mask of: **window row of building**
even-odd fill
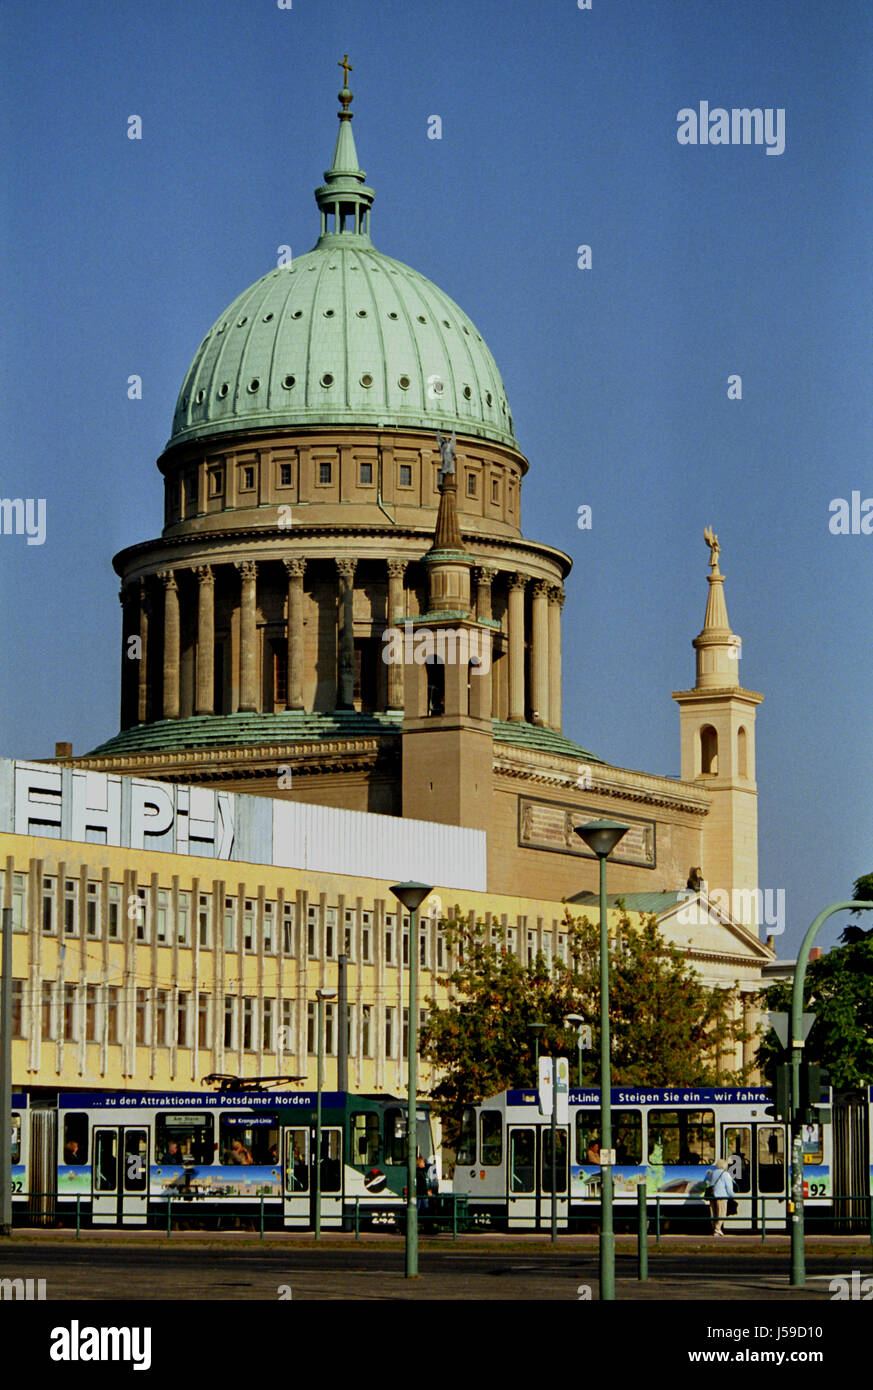
[[[153,987],[135,987],[131,1002],[135,1046],[213,1050],[219,1042],[225,1051],[293,1057],[296,1051],[297,1010],[306,1007],[306,1053],[309,1058],[317,1054],[317,1001],[264,996],[227,994],[217,1001],[209,992]],[[12,980],[12,1038],[31,1039],[35,1030],[43,1042],[120,1044],[125,1030],[125,991],[118,986],[43,979],[38,987],[23,979]],[[377,1055],[377,1023],[381,1027],[385,1060],[405,1059],[408,1046],[408,1008],[370,1003],[346,1004],[346,1054],[371,1059]],[[335,1002],[324,1002],[324,1055],[337,1056],[339,1039],[339,1005]],[[419,1012],[419,1027],[423,1024],[426,1010]]]
[[[376,962],[376,927],[374,911],[310,903],[305,906],[305,942],[296,940],[297,902],[226,894],[216,902],[216,892],[197,892],[141,885],[125,896],[124,884],[84,877],[42,875],[39,895],[38,930],[45,937],[100,940],[190,948],[195,942],[201,950],[213,950],[216,945],[215,917],[220,917],[219,949],[231,953],[295,956],[302,951],[311,960],[336,960],[342,953],[351,961],[366,965]],[[14,933],[28,931],[28,894],[34,891],[28,874],[0,869],[0,905],[11,908]],[[541,951],[549,961],[553,953],[553,933],[525,927],[523,918],[517,926],[501,926],[507,950],[531,963]],[[420,923],[419,963],[422,968],[442,971],[450,968],[450,949],[444,922],[427,919]],[[409,965],[409,917],[403,913],[399,929],[396,913],[381,913],[381,960],[388,966]],[[567,961],[567,933],[557,935],[557,956]]]

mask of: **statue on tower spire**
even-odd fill
[[[714,534],[711,527],[707,526],[704,531],[704,539],[711,552],[710,567],[714,572],[718,573],[718,558],[720,547],[717,535]]]

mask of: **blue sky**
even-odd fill
[[[518,439],[531,465],[523,496],[524,533],[566,550],[574,562],[564,614],[564,730],[618,765],[678,776],[680,725],[670,692],[693,684],[693,648],[706,603],[704,524],[718,531],[729,616],[742,641],[741,681],[766,697],[757,715],[761,887],[786,890],[788,930],[778,950],[791,951],[813,915],[873,867],[870,784],[873,668],[869,630],[873,536],[830,534],[830,500],[871,495],[871,73],[873,10],[865,1],[594,0],[589,12],[570,0],[446,0],[435,6],[404,0],[296,0],[284,11],[273,0],[2,4],[0,134],[7,170],[0,198],[5,329],[1,342],[4,496],[46,498],[46,543],[0,535],[1,754],[50,756],[59,738],[83,752],[118,730],[120,611],[111,555],[161,531],[162,492],[154,461],[168,438],[177,391],[205,330],[234,296],[275,264],[277,246],[309,250],[319,231],[313,193],[332,157],[342,53],[351,55],[357,149],[375,194],[374,243],[427,275],[464,306],[493,350],[506,384]],[[679,146],[676,113],[699,104],[785,108],[786,151],[772,157],[760,146]],[[592,245],[592,270],[577,269],[576,246]],[[743,400],[727,400],[729,374],[742,375]],[[127,400],[129,374],[143,377],[143,400]],[[129,115],[142,116],[143,140],[126,139]],[[580,504],[593,507],[592,531],[575,526]],[[429,115],[442,116],[443,139],[427,139]]]

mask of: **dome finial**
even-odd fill
[[[344,82],[343,87],[338,96],[342,104],[343,109],[338,115],[340,120],[348,120],[352,119],[353,115],[348,109],[354,96],[348,86],[348,73],[354,69],[348,60],[348,54],[344,54],[344,59],[337,64],[344,69]]]

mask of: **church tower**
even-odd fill
[[[758,924],[755,908],[758,884],[757,826],[757,791],[755,767],[755,713],[764,696],[741,687],[738,672],[741,643],[729,625],[723,589],[725,576],[719,571],[719,540],[708,527],[704,533],[710,552],[709,592],[703,629],[693,642],[696,653],[696,681],[694,689],[672,693],[680,708],[681,780],[698,784],[709,794],[712,804],[702,830],[702,876],[710,890],[725,890],[731,894],[732,915],[754,929]]]

